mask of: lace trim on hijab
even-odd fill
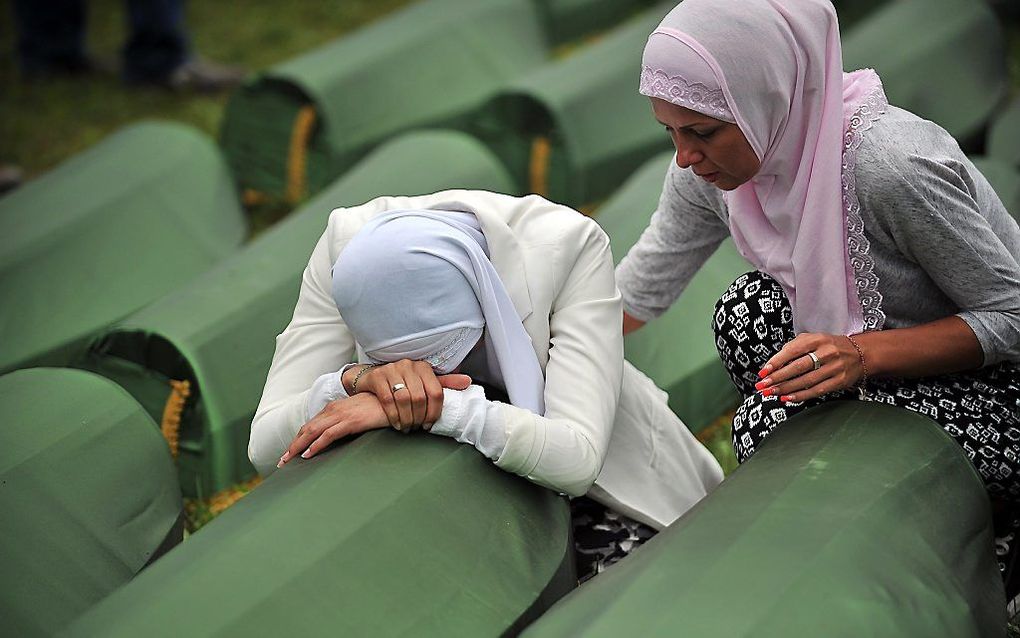
[[[866,98],[850,119],[849,125],[844,135],[842,157],[842,201],[847,223],[847,243],[849,260],[855,274],[857,294],[862,307],[864,331],[881,330],[887,317],[881,308],[883,298],[878,289],[878,277],[874,271],[874,262],[870,255],[870,241],[865,237],[861,208],[856,189],[856,176],[857,154],[865,134],[886,111],[888,104],[883,91],[881,87]]]
[[[727,104],[722,89],[713,89],[700,82],[689,82],[680,76],[670,76],[664,71],[643,66],[640,80],[639,91],[642,95],[663,99],[671,103],[686,107],[706,115],[733,123],[735,119]]]
[[[444,370],[445,366],[451,358],[461,353],[463,343],[472,337],[476,342],[481,329],[468,327],[461,329],[447,345],[437,352],[427,355],[424,359],[433,369],[440,370]]]

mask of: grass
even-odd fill
[[[5,50],[0,59],[0,164],[11,163],[21,166],[28,177],[33,177],[97,142],[124,125],[145,118],[164,118],[186,122],[213,137],[217,135],[227,97],[175,93],[157,88],[126,88],[115,75],[71,78],[28,84],[20,80],[11,51],[14,41],[11,0],[0,0],[0,44]],[[349,0],[339,3],[299,0],[283,3],[273,0],[241,0],[234,2],[195,0],[185,4],[193,48],[202,57],[256,71],[300,54],[341,35],[389,11],[407,4],[410,0]],[[125,36],[125,2],[121,0],[92,0],[88,1],[88,45],[91,53],[102,59],[116,61]]]

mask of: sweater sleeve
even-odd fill
[[[920,266],[936,285],[960,309],[956,314],[972,329],[983,351],[985,365],[1020,360],[1020,263],[1015,247],[1020,244],[1020,232],[984,179],[970,163],[954,158],[934,158],[906,153],[886,155],[883,159],[885,184],[862,191],[862,204],[870,207],[905,259]],[[992,193],[981,198],[988,202],[983,209],[977,202],[981,187]]]
[[[706,191],[704,186],[690,170],[681,169],[671,160],[658,205],[647,228],[619,264],[616,270],[617,283],[621,292],[624,310],[638,320],[649,321],[663,314],[680,295],[699,269],[729,234],[728,228],[722,217],[724,205],[719,194]]]

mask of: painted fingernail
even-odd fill
[[[301,457],[306,459],[311,457],[311,452],[310,448],[304,451],[301,455]]]
[[[766,388],[763,390],[761,390],[762,395],[766,397],[775,395],[778,391],[774,388],[769,387],[771,388]]]
[[[768,387],[771,383],[771,379],[765,379],[755,384],[755,388],[758,390],[762,390]]]
[[[758,373],[759,378],[763,378],[767,376],[772,370],[772,366],[770,365],[765,365]]]
[[[793,395],[784,395],[780,397],[780,400],[784,402],[791,402],[793,399]]]

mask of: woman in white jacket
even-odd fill
[[[659,530],[672,522],[722,480],[720,467],[667,406],[665,393],[623,359],[620,295],[616,287],[608,238],[592,219],[536,196],[517,198],[485,192],[449,191],[418,197],[384,197],[355,208],[334,210],[305,271],[293,319],[281,335],[251,432],[248,456],[263,476],[299,455],[308,458],[343,436],[375,428],[421,424],[430,432],[474,445],[500,468],[575,498],[586,494],[616,512],[595,515],[616,522],[619,513]],[[442,377],[457,369],[509,398],[507,402],[489,401],[481,387],[460,376]],[[598,555],[596,562],[622,554],[618,545]],[[574,501],[590,521],[592,512],[586,501]],[[433,370],[445,384],[441,395]]]

